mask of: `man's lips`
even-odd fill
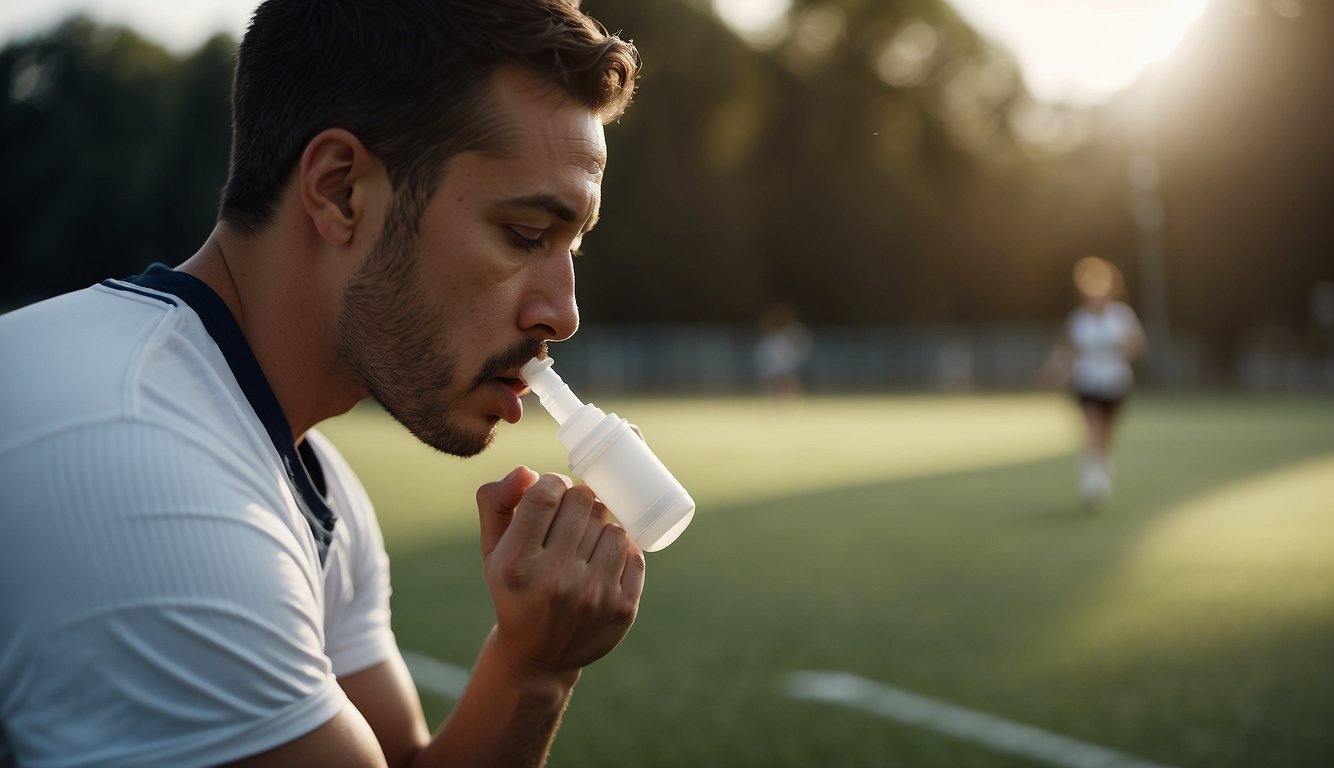
[[[520,398],[529,391],[529,387],[516,375],[514,376],[497,376],[488,382],[498,396],[501,410],[499,416],[509,423],[517,423],[522,417],[523,408]]]
[[[497,380],[514,389],[517,396],[521,397],[527,394],[531,391],[528,386],[521,378],[516,370],[512,375],[505,375],[496,377]]]

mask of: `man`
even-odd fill
[[[469,687],[433,738],[388,625],[388,572],[378,526],[360,483],[314,425],[372,396],[422,441],[450,454],[471,455],[486,447],[498,422],[521,418],[519,365],[577,329],[572,253],[597,217],[605,155],[603,124],[621,114],[634,91],[636,52],[563,0],[271,0],[259,6],[237,56],[231,167],[217,226],[200,250],[173,271],[160,266],[0,317],[0,489],[0,584],[0,765],[528,765],[542,763],[580,669],[615,648],[634,620],[643,581],[644,557],[586,487],[521,467],[477,491],[485,576],[498,620],[478,657]]]

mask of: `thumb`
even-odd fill
[[[484,558],[494,549],[509,526],[514,510],[527,490],[538,478],[538,473],[521,464],[500,480],[484,484],[478,489],[476,498],[479,513],[481,534],[481,548]]]

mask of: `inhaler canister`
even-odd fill
[[[521,370],[521,377],[538,396],[540,402],[558,423],[557,437],[567,450],[570,471],[588,484],[639,546],[646,551],[658,551],[673,542],[694,518],[695,501],[626,421],[613,413],[607,414],[592,404],[583,404],[552,369],[552,358],[530,360]]]

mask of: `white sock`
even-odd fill
[[[1111,468],[1110,461],[1105,457],[1086,455],[1083,462],[1080,489],[1081,496],[1086,503],[1092,503],[1100,501],[1110,494],[1111,488]]]

